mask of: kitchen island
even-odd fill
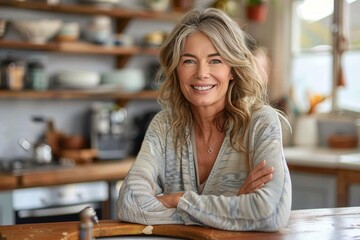
[[[360,207],[351,207],[347,208],[339,208],[296,210],[291,212],[290,218],[287,226],[279,231],[270,233],[264,232],[240,232],[224,231],[216,229],[197,226],[171,225],[166,225],[146,226],[138,224],[125,223],[113,220],[102,220],[99,224],[94,226],[93,235],[96,238],[111,236],[138,235],[140,240],[145,232],[152,236],[168,236],[187,239],[201,240],[202,239],[221,239],[225,240],[238,239],[270,240],[305,239],[327,240],[332,239],[336,240],[349,239],[358,239],[360,231]],[[79,222],[66,222],[62,223],[30,224],[4,226],[0,226],[0,239],[13,240],[33,239],[40,240],[77,240]]]

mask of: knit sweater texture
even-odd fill
[[[190,135],[191,127],[183,130],[189,132],[186,143],[176,149],[174,147],[171,126],[171,114],[164,109],[154,117],[148,128],[140,151],[137,156],[135,161],[121,187],[117,201],[117,215],[121,221],[137,223],[148,225],[167,224],[179,224],[208,226],[220,229],[238,231],[276,231],[285,226],[288,220],[291,208],[291,180],[283,151],[281,125],[278,113],[269,106],[265,106],[252,114],[249,126],[247,130],[245,144],[250,148],[250,154],[236,151],[231,147],[228,130],[202,193],[198,192],[193,146]],[[249,194],[237,195],[240,188],[244,183],[251,169],[262,160],[266,160],[268,166],[273,166],[275,170],[272,179],[261,188]],[[168,194],[174,192],[184,192],[176,208],[166,208],[155,196],[162,194]]]

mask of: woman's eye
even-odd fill
[[[212,59],[210,62],[210,63],[215,64],[223,63],[220,61],[222,60],[216,59]]]
[[[195,61],[190,59],[187,59],[182,62],[185,64],[191,64],[195,63]]]

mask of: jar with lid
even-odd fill
[[[48,80],[45,71],[45,67],[41,58],[42,57],[34,57],[31,59],[29,59],[27,67],[26,80],[26,89],[41,90],[39,91],[48,89]]]
[[[17,90],[22,90],[24,87],[25,64],[23,60],[10,56],[9,56],[3,60],[0,65],[0,89]]]

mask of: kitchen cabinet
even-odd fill
[[[315,148],[297,147],[285,147],[284,152],[293,182],[293,191],[294,209],[313,207],[326,207],[330,206],[343,207],[351,206],[360,204],[360,155],[358,149],[335,149],[319,147]],[[305,191],[304,188],[310,188]],[[335,204],[333,199],[335,197]]]
[[[352,206],[360,206],[360,184],[352,184],[350,187],[350,191],[349,191],[350,193],[349,204],[347,205]]]
[[[323,208],[327,207],[331,208],[336,207],[336,176],[326,175],[313,174],[293,171],[291,172],[292,188],[292,210],[300,209]]]
[[[12,204],[13,198],[12,191],[0,191],[0,225],[7,225],[14,224],[14,216],[12,208]]]
[[[31,201],[26,201],[26,197],[21,195],[26,192],[27,196],[38,196],[45,192],[53,192],[53,194],[48,194],[55,198],[49,200],[54,201],[58,198],[75,203],[71,199],[80,197],[82,201],[88,196],[92,196],[93,192],[98,192],[95,195],[98,200],[100,195],[104,200],[106,195],[109,199],[103,202],[102,211],[102,215],[104,219],[115,218],[114,204],[118,193],[117,183],[125,178],[134,161],[134,157],[129,159],[100,161],[88,164],[77,165],[69,167],[62,167],[54,168],[50,170],[30,169],[21,173],[14,174],[10,172],[0,173],[0,225],[14,224],[16,216],[14,212],[14,202],[20,199],[25,201],[25,205]],[[100,190],[105,191],[104,182],[107,182],[107,187],[108,194],[94,190],[89,189],[95,184],[101,186]],[[15,180],[13,185],[8,186],[2,182],[6,178]],[[70,195],[62,194],[66,189],[70,191]],[[40,203],[49,203],[49,201],[42,202]],[[27,191],[18,191],[23,189]],[[39,200],[36,204],[40,204]],[[83,193],[78,192],[83,190]],[[39,193],[36,195],[32,194]]]
[[[48,5],[40,2],[25,2],[4,0],[0,0],[0,6],[35,12],[40,12],[69,14],[95,16],[96,15],[105,15],[113,18],[116,26],[116,32],[121,33],[132,19],[148,19],[152,21],[171,21],[175,22],[183,14],[180,12],[155,12],[143,10],[130,10],[123,8],[101,8],[89,5],[71,4]],[[116,58],[115,68],[120,68],[124,67],[130,58],[134,56],[143,55],[156,56],[158,53],[158,48],[149,48],[138,46],[125,47],[117,46],[108,47],[84,42],[51,42],[43,44],[36,44],[15,40],[10,40],[4,39],[0,41],[0,48],[33,51],[38,51],[65,54],[88,55],[95,55],[89,57],[95,57],[98,55],[110,55]],[[156,99],[156,91],[149,90],[142,92],[123,94],[125,93],[117,93],[109,91],[63,91],[47,91],[43,92],[31,91],[12,92],[4,91],[0,91],[0,98],[20,99],[25,98],[41,99],[46,98],[62,98],[66,99],[71,98],[79,99],[88,98],[127,99],[133,99],[137,98],[144,99]]]

